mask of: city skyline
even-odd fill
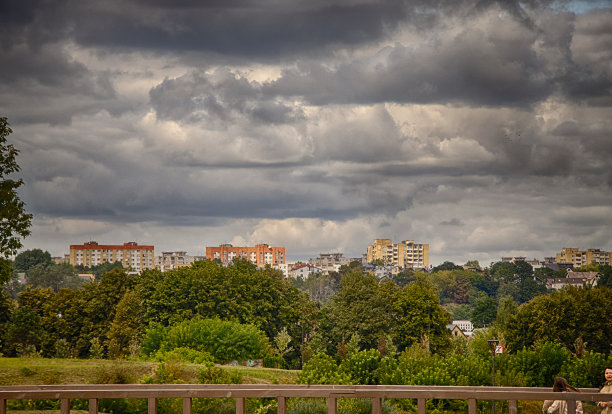
[[[74,260],[72,248],[81,249],[87,246],[94,249],[98,246],[102,249],[121,249],[129,245],[133,249],[148,248],[152,247],[156,258],[161,258],[164,253],[183,253],[191,257],[208,257],[207,250],[211,252],[216,251],[224,246],[228,246],[237,249],[252,249],[257,246],[238,246],[227,243],[221,243],[215,246],[203,246],[202,251],[192,252],[182,249],[171,248],[163,250],[155,247],[155,243],[137,241],[101,243],[95,240],[90,240],[82,243],[69,245],[68,253],[51,255],[58,258],[69,257]],[[535,260],[542,262],[549,258],[558,263],[572,263],[576,266],[588,264],[593,255],[603,253],[612,258],[612,252],[595,247],[584,248],[564,247],[560,251],[552,252],[544,256],[538,257],[503,255],[489,262],[480,262],[481,267],[487,267],[493,263],[502,261],[515,260],[522,257],[527,261]],[[325,252],[321,251],[315,255],[309,257],[292,255],[290,249],[287,253],[286,246],[275,246],[265,242],[255,243],[271,250],[282,249],[285,263],[305,262],[321,256],[339,254],[348,259],[364,260],[368,255],[368,251],[373,245],[367,245],[363,253],[352,255],[348,255],[343,252]],[[430,261],[428,267],[433,267],[452,260],[443,258],[435,264]],[[475,259],[467,259],[452,262],[457,265],[463,265]],[[581,253],[582,255],[575,258],[570,253]],[[403,244],[404,240],[390,241]],[[374,244],[379,240],[385,239],[374,239]],[[412,243],[412,240],[405,240]]]
[[[179,2],[58,1],[51,7],[43,1],[4,4],[0,18],[0,70],[0,116],[6,116],[14,132],[7,139],[21,151],[18,160],[25,183],[18,192],[34,217],[31,236],[24,240],[24,249],[42,248],[59,257],[69,245],[93,240],[103,243],[135,241],[154,244],[160,250],[181,250],[200,255],[204,246],[269,244],[287,247],[287,260],[314,257],[323,252],[341,252],[350,257],[361,255],[373,238],[408,239],[430,244],[430,263],[477,261],[487,264],[505,256],[545,257],[566,247],[612,249],[612,4],[600,1],[406,1],[342,0],[336,3],[283,1]]]

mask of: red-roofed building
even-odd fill
[[[213,260],[218,260],[224,265],[230,264],[235,258],[241,258],[249,261],[260,267],[267,265],[273,266],[285,263],[285,248],[281,247],[271,247],[267,244],[258,244],[253,247],[236,247],[229,244],[223,244],[216,247],[206,247],[206,259]]]
[[[150,245],[139,245],[135,242],[128,242],[121,245],[101,245],[94,241],[90,241],[80,245],[70,245],[70,264],[74,266],[81,265],[86,267],[90,267],[106,263],[113,263],[118,261],[122,263],[124,268],[130,268],[137,272],[148,269],[152,269],[154,265],[154,246]]]

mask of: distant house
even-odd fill
[[[375,275],[379,280],[386,279],[390,279],[401,271],[401,267],[391,265],[387,266],[381,265],[375,265],[371,263],[367,263],[367,264],[363,266],[365,272]]]
[[[475,329],[471,321],[467,320],[453,320],[452,323],[453,324],[457,325],[462,331],[467,332],[471,332]]]
[[[322,273],[322,270],[318,267],[311,264],[301,264],[293,267],[288,270],[288,276],[293,278],[297,278],[306,279],[309,275],[314,274]]]
[[[583,287],[591,287],[595,286],[598,282],[601,275],[597,272],[574,272],[568,269],[567,273],[567,277],[563,278],[552,278],[546,279],[546,289],[558,290],[566,286]]]
[[[458,325],[454,324],[450,324],[445,327],[451,331],[451,336],[455,337],[459,337],[468,338],[468,336]]]
[[[361,260],[359,259],[344,257],[342,253],[323,253],[317,258],[313,258],[309,259],[308,263],[319,267],[324,274],[329,274],[330,271],[338,272],[341,266],[350,264],[354,260]]]
[[[90,273],[86,273],[88,274],[79,274],[77,275],[81,281],[86,282],[94,281],[95,279],[95,275]]]

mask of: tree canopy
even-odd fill
[[[48,251],[44,251],[40,249],[34,249],[30,250],[27,250],[20,253],[16,256],[13,264],[13,268],[17,271],[26,272],[31,268],[38,265],[42,265],[46,266],[52,264],[52,259],[51,255]]]
[[[8,178],[9,175],[21,171],[16,159],[19,152],[13,145],[7,143],[7,136],[12,133],[6,117],[0,117],[0,257],[3,261],[16,253],[18,249],[22,247],[21,238],[28,236],[31,233],[29,229],[31,225],[32,215],[25,212],[25,205],[17,193],[17,189],[23,184],[23,179],[14,179]],[[0,283],[4,283],[10,280],[10,272],[2,271],[0,274]],[[2,269],[6,270],[5,266],[2,266]]]

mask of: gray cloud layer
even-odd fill
[[[90,238],[119,243],[118,238],[146,240],[163,249],[189,249],[199,254],[205,244],[266,242],[285,245],[293,257],[335,250],[358,256],[375,236],[431,242],[433,261],[474,259],[493,260],[504,254],[551,255],[563,246],[612,249],[609,236],[612,224],[612,99],[612,8],[574,12],[571,3],[537,1],[519,2],[380,2],[344,0],[331,5],[327,2],[175,2],[143,1],[121,2],[5,2],[0,10],[0,59],[10,63],[0,66],[0,114],[10,118],[26,184],[22,195],[36,218],[34,233],[25,245],[64,253],[67,245]]]

